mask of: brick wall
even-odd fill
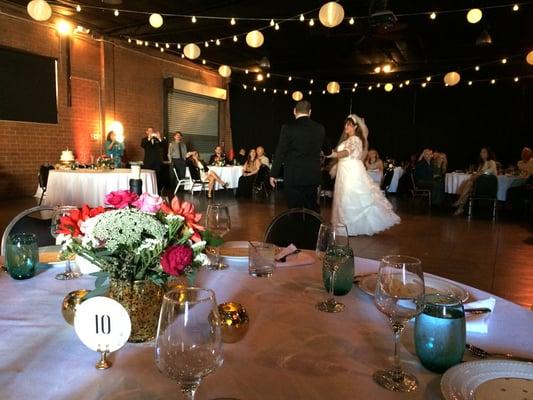
[[[102,143],[105,139],[106,127],[114,120],[122,121],[124,128],[126,152],[129,159],[135,160],[142,159],[143,153],[139,143],[147,126],[152,126],[164,132],[164,102],[163,79],[169,77],[178,77],[213,86],[225,87],[228,83],[216,73],[174,56],[149,49],[124,46],[107,41],[97,41],[87,37],[75,37],[71,38],[72,90],[72,107],[67,106],[66,39],[60,39],[54,28],[28,20],[0,15],[0,45],[51,57],[58,58],[58,124],[52,124],[0,121],[0,198],[5,198],[32,195],[36,189],[38,166],[46,162],[57,163],[61,150],[68,148],[74,149],[81,162],[87,162],[103,152]],[[227,102],[221,102],[221,115],[227,115],[228,119],[220,118],[220,141],[231,144],[231,132]],[[26,17],[22,11],[19,16]]]

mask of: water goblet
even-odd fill
[[[228,207],[221,204],[213,204],[208,206],[206,214],[206,228],[216,235],[222,237],[230,231],[231,227],[230,215],[229,214]],[[215,270],[222,270],[228,268],[228,266],[220,261],[220,246],[215,246],[215,262],[210,265],[209,268]]]
[[[69,216],[71,212],[78,209],[74,206],[59,206],[54,209],[53,215],[51,221],[51,227],[50,229],[51,235],[55,238],[59,237],[57,231],[61,222],[61,218]],[[69,280],[76,279],[80,277],[79,273],[72,270],[70,262],[71,260],[67,258],[65,267],[65,271],[56,275],[54,279],[63,280]]]

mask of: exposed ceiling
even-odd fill
[[[259,49],[248,48],[242,35],[235,44],[230,38],[217,47],[212,41],[207,49],[201,44],[202,54],[198,62],[205,58],[210,66],[210,62],[251,69],[258,66],[262,57],[267,57],[272,75],[271,88],[287,83],[286,77],[276,77],[275,74],[291,75],[315,80],[349,82],[380,82],[409,79],[454,70],[468,69],[477,64],[489,63],[502,58],[517,55],[504,66],[495,63],[480,71],[478,76],[533,75],[533,67],[525,64],[525,54],[533,48],[533,3],[521,3],[518,12],[511,9],[512,2],[499,0],[462,1],[376,0],[341,1],[347,17],[357,17],[353,26],[345,21],[340,26],[330,29],[322,26],[318,20],[318,10],[308,15],[316,21],[312,28],[308,22],[291,21],[281,24],[279,32],[271,28],[264,29],[265,43]],[[226,20],[200,19],[195,24],[187,17],[165,17],[163,26],[157,30],[148,24],[148,15],[121,11],[117,17],[113,13],[113,9],[189,15],[272,18],[277,21],[320,7],[326,0],[186,0],[174,1],[152,0],[81,0],[77,2],[59,0],[51,3],[55,12],[63,14],[76,22],[108,37],[137,39],[161,43],[178,43],[199,42],[237,35],[268,25],[268,21],[239,21],[233,26]],[[397,23],[388,26],[372,26],[369,14],[386,8],[398,15]],[[496,7],[484,10],[483,18],[477,25],[466,22],[466,12],[446,13],[441,11],[474,7]],[[483,31],[489,32],[493,44],[482,46],[476,45],[476,40]],[[394,71],[387,75],[374,73],[375,66],[391,64]],[[253,78],[235,70],[232,79],[237,82],[248,82]],[[436,10],[437,16],[433,21],[427,14],[406,16],[401,15],[423,13]],[[26,0],[13,0],[9,2],[25,6]],[[81,4],[82,12],[76,12],[74,7]],[[110,8],[105,11],[88,6]],[[508,7],[496,8],[510,3]]]

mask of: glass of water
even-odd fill
[[[275,245],[269,243],[255,242],[249,242],[249,275],[257,277],[269,277],[273,274],[275,263]]]
[[[31,233],[11,234],[8,238],[6,249],[6,267],[11,277],[19,280],[31,278],[35,275],[35,269],[38,263],[38,257],[37,236]]]

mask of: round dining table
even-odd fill
[[[46,194],[43,203],[50,206],[61,205],[71,205],[80,207],[86,203],[91,207],[95,207],[103,204],[103,200],[106,194],[118,190],[129,190],[129,181],[132,176],[130,169],[98,170],[86,169],[68,170],[56,169],[49,172]],[[147,192],[150,194],[158,194],[157,187],[157,180],[155,171],[143,169],[141,171],[140,178],[143,182],[143,192]]]
[[[277,267],[271,278],[249,277],[247,262],[233,260],[227,270],[217,271],[201,270],[196,285],[213,289],[218,303],[236,301],[246,306],[250,319],[249,330],[241,341],[223,345],[224,361],[222,366],[203,380],[197,392],[197,399],[289,399],[294,400],[355,399],[442,399],[439,385],[442,376],[424,369],[415,355],[413,340],[413,323],[408,324],[402,337],[401,358],[404,369],[416,375],[420,386],[414,393],[402,394],[387,391],[373,382],[372,374],[375,370],[392,367],[393,335],[386,317],[377,310],[371,297],[354,286],[350,293],[337,299],[346,304],[346,311],[336,314],[319,312],[314,305],[326,296],[322,283],[320,262],[300,267]],[[0,288],[3,298],[0,314],[0,399],[5,400],[25,399],[84,400],[110,399],[117,400],[179,399],[177,384],[159,372],[154,361],[154,343],[129,344],[111,355],[112,367],[106,370],[94,369],[99,356],[84,346],[77,337],[73,328],[63,320],[60,310],[63,297],[72,290],[94,287],[94,277],[88,276],[69,281],[54,280],[58,267],[45,270],[29,280],[15,281],[5,273],[0,274]],[[513,303],[468,286],[463,286],[470,294],[469,301],[494,297],[496,301],[494,311],[488,315],[486,333],[467,333],[467,341],[489,351],[506,352],[533,358],[533,313]],[[355,273],[359,275],[377,271],[379,263],[373,260],[355,258]]]
[[[506,201],[507,195],[507,190],[511,187],[518,186],[524,183],[525,179],[518,176],[498,175],[498,184],[497,199],[500,201]],[[451,173],[446,173],[445,178],[445,192],[451,194],[457,194],[462,184],[469,179],[473,175],[466,173],[453,172]]]
[[[209,171],[213,171],[218,175],[221,180],[228,184],[227,189],[237,189],[239,180],[243,173],[243,166],[208,166]],[[223,188],[219,183],[215,183],[215,191]],[[191,173],[187,167],[186,173],[186,177],[189,178]],[[190,184],[185,184],[185,189],[190,191]],[[201,190],[201,186],[198,186],[193,189],[197,191]]]

